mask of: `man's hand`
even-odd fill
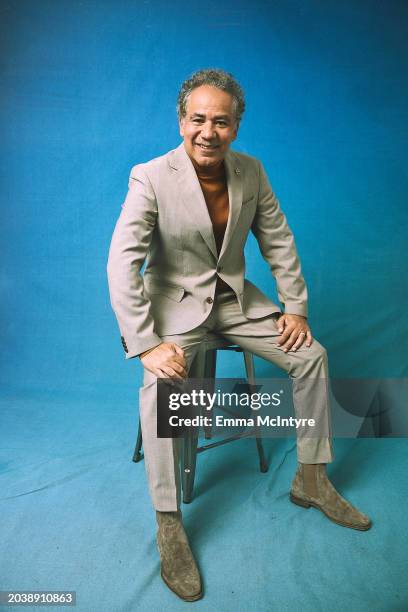
[[[187,377],[186,362],[184,355],[184,351],[176,343],[163,343],[150,350],[141,354],[140,358],[143,366],[159,378],[174,378],[183,379]]]
[[[291,350],[295,351],[306,341],[305,347],[310,347],[313,340],[310,328],[309,327],[306,318],[300,315],[288,314],[284,314],[277,321],[279,331],[282,335],[278,340],[278,346],[282,346],[284,352]]]

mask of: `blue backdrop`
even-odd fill
[[[110,379],[125,382],[135,377],[134,364],[124,364],[118,329],[109,302],[105,269],[111,233],[125,195],[130,167],[172,149],[180,142],[174,104],[180,82],[195,69],[215,65],[231,71],[244,84],[248,106],[235,147],[262,159],[296,238],[310,295],[311,325],[316,336],[329,350],[332,376],[407,376],[408,319],[407,260],[408,233],[406,152],[408,141],[407,115],[408,49],[406,30],[407,5],[403,2],[300,2],[183,2],[43,1],[9,2],[2,11],[5,57],[2,70],[2,230],[3,382],[58,387],[81,383],[99,385]],[[253,239],[247,247],[248,276],[273,295],[273,280]]]
[[[310,324],[315,335],[328,350],[332,377],[407,377],[408,321],[407,242],[408,46],[407,28],[408,4],[402,0],[317,1],[215,0],[200,1],[96,0],[12,0],[2,3],[1,126],[1,222],[2,244],[1,281],[2,329],[1,381],[6,402],[5,430],[13,441],[29,426],[32,446],[45,429],[69,420],[86,398],[106,401],[87,411],[91,430],[98,418],[106,419],[98,434],[107,445],[115,435],[116,415],[125,411],[129,427],[136,427],[136,401],[140,370],[137,360],[125,363],[116,320],[110,307],[106,275],[106,263],[111,234],[125,196],[130,166],[166,152],[180,143],[175,108],[178,89],[183,79],[196,69],[214,66],[233,72],[246,91],[247,110],[234,148],[261,158],[294,233],[310,295]],[[247,276],[274,297],[273,279],[261,258],[254,238],[247,244]],[[22,396],[29,398],[31,426],[15,403]],[[73,446],[86,444],[89,429],[71,440]],[[224,376],[235,375],[230,362],[223,363]],[[267,375],[267,366],[258,363],[261,374]],[[135,430],[125,439],[128,446]]]

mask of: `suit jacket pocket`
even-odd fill
[[[165,283],[150,278],[148,279],[144,279],[144,285],[146,290],[149,295],[161,295],[169,298],[177,302],[180,302],[185,292],[184,287],[177,285]]]

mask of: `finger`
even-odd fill
[[[186,361],[184,354],[184,351],[180,352],[175,350],[174,351],[172,347],[169,347],[169,348],[166,354],[165,353],[166,358],[169,358],[178,362],[182,364],[184,364]],[[173,346],[175,347],[180,348],[175,345]]]
[[[163,367],[166,367],[170,369],[175,372],[176,372],[177,375],[183,379],[186,379],[188,375],[186,369],[182,368],[177,364],[170,362],[165,364]]]
[[[293,351],[295,351],[302,346],[302,345],[306,338],[306,333],[304,332],[300,332],[296,341],[292,348]]]
[[[172,379],[176,379],[178,380],[176,381],[181,381],[185,379],[171,368],[166,366],[163,366],[163,370],[167,375],[167,376]],[[173,380],[173,381],[175,384],[176,380]]]
[[[284,346],[283,349],[285,352],[289,351],[295,342],[298,336],[298,334],[295,329],[293,331]]]
[[[161,367],[162,371],[163,371],[171,378],[176,378],[181,380],[184,378],[179,374],[171,367],[169,366],[165,365]]]
[[[185,368],[187,364],[186,359],[183,357],[175,353],[174,353],[170,356],[170,360],[169,361],[177,363],[182,367]]]
[[[288,326],[283,333],[279,339],[278,337],[278,341],[277,345],[280,346],[286,343],[290,337],[293,332],[294,329],[293,326]]]
[[[161,365],[160,368],[157,368],[158,376],[158,378],[162,379],[166,379],[169,378],[168,376],[162,367]]]
[[[285,324],[285,320],[284,316],[282,316],[277,320],[278,330],[281,334],[284,330]]]
[[[167,363],[167,366],[171,367],[183,377],[187,377],[187,372],[185,368],[178,364],[175,360],[172,360]]]
[[[310,330],[308,330],[306,336],[306,346],[309,347],[310,347],[313,341],[313,338],[311,333]]]
[[[176,353],[182,357],[184,357],[184,351],[181,347],[176,344],[174,344],[172,345]]]

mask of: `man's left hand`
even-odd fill
[[[296,351],[305,342],[305,347],[310,347],[313,341],[312,334],[307,322],[306,318],[300,315],[288,314],[283,314],[277,321],[279,332],[282,334],[278,340],[277,346],[282,346],[284,352],[291,350]]]

